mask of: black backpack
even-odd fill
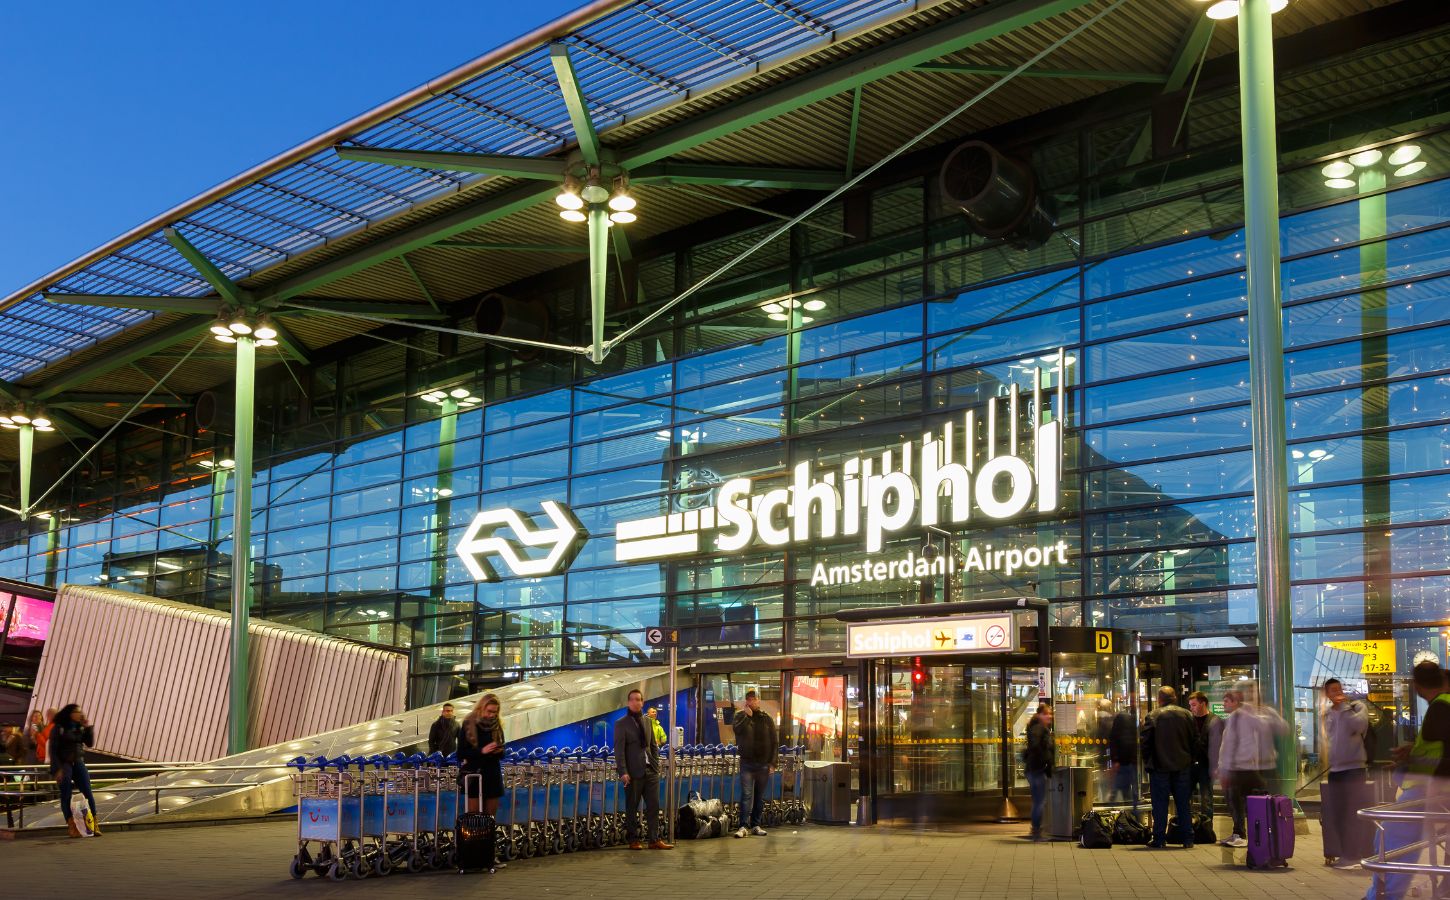
[[[1126,846],[1146,845],[1151,838],[1151,830],[1138,813],[1131,810],[1123,810],[1118,815],[1114,824],[1112,838],[1115,843]]]
[[[1111,848],[1114,842],[1113,835],[1115,824],[1115,814],[1109,811],[1093,811],[1085,814],[1081,822],[1080,847],[1093,849],[1102,848]]]

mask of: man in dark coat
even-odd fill
[[[741,801],[740,826],[735,836],[742,839],[749,834],[764,836],[768,833],[762,827],[765,796],[771,772],[777,761],[778,751],[775,722],[767,711],[761,711],[757,691],[750,690],[746,692],[745,705],[736,715],[733,721],[733,727],[740,758]]]
[[[445,703],[441,710],[440,716],[432,725],[429,732],[428,745],[430,753],[436,752],[446,755],[456,752],[458,745],[459,724],[455,718],[453,704]]]
[[[1153,837],[1148,846],[1158,848],[1165,847],[1169,797],[1172,797],[1179,826],[1181,842],[1186,849],[1194,845],[1191,803],[1191,775],[1193,762],[1198,755],[1199,730],[1190,712],[1177,704],[1177,693],[1173,688],[1165,686],[1158,691],[1158,707],[1148,717],[1143,729],[1142,742],[1142,757],[1149,774],[1153,821]]]
[[[638,689],[628,693],[626,714],[614,725],[614,744],[617,772],[627,791],[626,824],[630,850],[645,849],[637,814],[641,799],[645,803],[646,830],[650,849],[665,850],[673,849],[660,832],[660,767],[659,748],[653,727],[643,715],[643,695]]]

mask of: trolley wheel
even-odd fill
[[[571,853],[576,852],[580,849],[580,842],[577,836],[571,832],[567,837],[564,843],[564,850]]]
[[[327,877],[329,870],[333,863],[332,854],[330,845],[324,845],[320,851],[318,857],[312,864],[313,871],[320,877]]]
[[[409,872],[414,873],[421,872],[425,867],[425,863],[422,853],[414,852],[409,855],[407,863],[407,868]]]
[[[294,856],[289,867],[289,873],[293,879],[302,879],[310,868],[310,866],[305,865],[302,861],[299,856]]]
[[[347,876],[347,871],[339,861],[334,861],[329,867],[327,871],[327,877],[331,880],[337,882],[343,881]]]
[[[374,874],[380,877],[388,876],[392,870],[392,864],[386,852],[377,852],[372,859],[372,869]]]
[[[552,854],[558,855],[564,853],[564,841],[562,837],[555,833],[550,843],[549,849]]]
[[[351,875],[360,880],[366,878],[372,871],[360,854],[355,854],[351,860],[349,867]]]

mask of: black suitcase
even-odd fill
[[[481,812],[462,812],[458,817],[455,824],[456,861],[460,875],[469,870],[486,870],[492,873],[496,871],[497,864],[496,847],[496,823],[493,817]],[[466,811],[470,786],[475,788],[481,804],[482,780],[481,775],[468,775],[465,779],[465,790],[460,799],[460,806]]]

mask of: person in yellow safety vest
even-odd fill
[[[1402,780],[1397,802],[1429,800],[1436,809],[1443,809],[1450,798],[1450,686],[1447,682],[1447,674],[1435,661],[1425,661],[1414,667],[1411,684],[1416,694],[1428,704],[1419,733],[1413,745],[1397,747],[1392,751]],[[1423,823],[1412,821],[1386,821],[1378,836],[1375,852],[1392,850],[1418,841],[1429,831],[1439,827],[1439,822]],[[1382,893],[1378,877],[1371,884],[1366,900],[1399,900],[1407,895],[1414,875],[1396,873],[1385,877]],[[1417,852],[1398,856],[1398,862],[1415,863],[1421,855]]]
[[[664,728],[658,720],[658,708],[651,707],[646,710],[646,715],[652,726],[658,746],[664,747],[668,745],[666,733]]]

